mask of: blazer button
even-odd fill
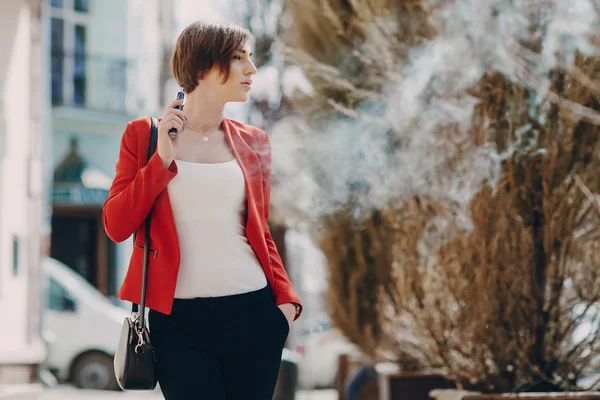
[[[273,264],[272,258],[269,258],[269,263],[272,264]]]

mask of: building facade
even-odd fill
[[[44,80],[42,74],[43,21],[40,1],[28,0],[8,0],[3,3],[0,15],[0,53],[4,58],[0,66],[0,383],[30,383],[36,379],[38,366],[45,357],[45,347],[41,339],[40,318],[40,294],[39,267],[41,240],[43,234],[47,197],[44,182],[44,148],[48,139],[44,101],[45,95]]]

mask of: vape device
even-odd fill
[[[179,91],[177,92],[176,99],[179,100],[183,100],[185,96],[183,87],[180,87]],[[177,131],[175,128],[171,128],[168,133],[171,138],[173,138],[177,135]],[[183,104],[181,104],[175,107],[175,108],[180,110],[183,108]]]

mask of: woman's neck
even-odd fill
[[[186,97],[185,105],[183,110],[187,118],[186,125],[202,133],[211,133],[218,130],[224,117],[224,104],[221,104],[213,99],[210,99],[210,96],[195,91]]]

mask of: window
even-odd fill
[[[87,13],[89,9],[89,2],[86,0],[75,0],[74,3],[74,10],[80,12]]]
[[[53,105],[85,106],[88,86],[87,82],[88,68],[88,26],[90,21],[89,10],[89,1],[73,0],[51,0],[52,7],[50,11],[51,17],[50,31],[51,29],[51,96]]]
[[[55,18],[51,18],[51,77],[52,105],[61,104],[63,99],[64,62],[64,51],[63,47],[64,43],[64,24],[63,20]]]
[[[75,105],[81,106],[85,105],[86,75],[86,55],[85,51],[86,47],[86,27],[82,25],[75,25],[75,41],[74,64],[73,82],[74,92],[73,100]]]
[[[72,311],[74,307],[74,303],[69,294],[64,288],[53,279],[50,279],[49,282],[48,295],[49,297],[47,305],[49,309],[62,312],[67,311]]]

